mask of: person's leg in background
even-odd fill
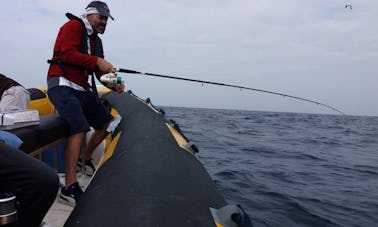
[[[59,178],[55,170],[38,160],[30,156],[15,148],[13,148],[2,142],[0,142],[0,193],[11,193],[16,196],[18,215],[18,219],[17,226],[40,226],[41,222],[54,201],[59,187]]]

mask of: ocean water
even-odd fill
[[[226,110],[167,107],[163,107],[168,118],[174,118],[187,138],[199,147],[199,158],[215,182],[219,190],[230,204],[240,204],[249,215],[254,226],[378,226],[378,117],[352,117],[358,128],[346,117],[339,115],[329,115]]]

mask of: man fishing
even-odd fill
[[[66,15],[70,20],[61,27],[57,36],[53,51],[53,59],[48,61],[50,64],[47,77],[48,91],[49,98],[59,113],[68,123],[70,130],[70,134],[68,138],[64,156],[65,172],[65,187],[62,187],[59,194],[61,201],[73,206],[77,204],[83,192],[78,183],[76,173],[81,149],[87,130],[88,132],[92,126],[95,130],[87,145],[84,156],[85,162],[85,170],[88,175],[92,175],[96,169],[91,161],[91,155],[95,149],[108,134],[107,129],[113,118],[99,99],[97,92],[93,73],[98,78],[105,73],[115,72],[115,70],[112,64],[104,59],[104,55],[102,46],[102,42],[98,35],[104,33],[106,28],[107,22],[109,17],[114,20],[106,3],[99,1],[92,1],[85,9],[84,13],[80,18],[68,13]],[[111,86],[104,84],[109,88],[118,92],[123,92],[124,88],[123,84]],[[91,85],[87,82],[90,75],[91,77]]]

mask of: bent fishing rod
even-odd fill
[[[151,73],[142,72],[126,69],[120,68],[116,68],[116,72],[132,74],[136,74],[154,77],[166,78],[171,79],[195,82],[203,84],[208,84],[222,86],[235,88],[260,92],[281,96],[304,101],[322,106],[337,112],[351,120],[354,125],[358,128],[358,127],[353,120],[348,118],[349,116],[343,112],[336,108],[327,104],[312,100],[291,95],[265,90],[248,87],[217,82],[202,80],[188,78],[173,76],[164,75]],[[105,82],[122,83],[115,73],[105,74],[105,75],[101,77],[101,81]]]

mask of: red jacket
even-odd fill
[[[57,36],[56,41],[54,47],[54,53],[59,53],[58,57],[54,56],[52,60],[60,59],[63,63],[63,71],[62,69],[62,65],[56,64],[51,64],[48,71],[47,80],[49,80],[51,76],[62,76],[75,83],[81,86],[86,90],[89,88],[88,79],[88,70],[93,72],[97,70],[97,56],[94,56],[83,53],[82,47],[82,43],[84,39],[84,35],[85,29],[79,20],[75,19],[71,19],[62,26]],[[97,34],[95,33],[90,36],[91,53],[93,53]]]

